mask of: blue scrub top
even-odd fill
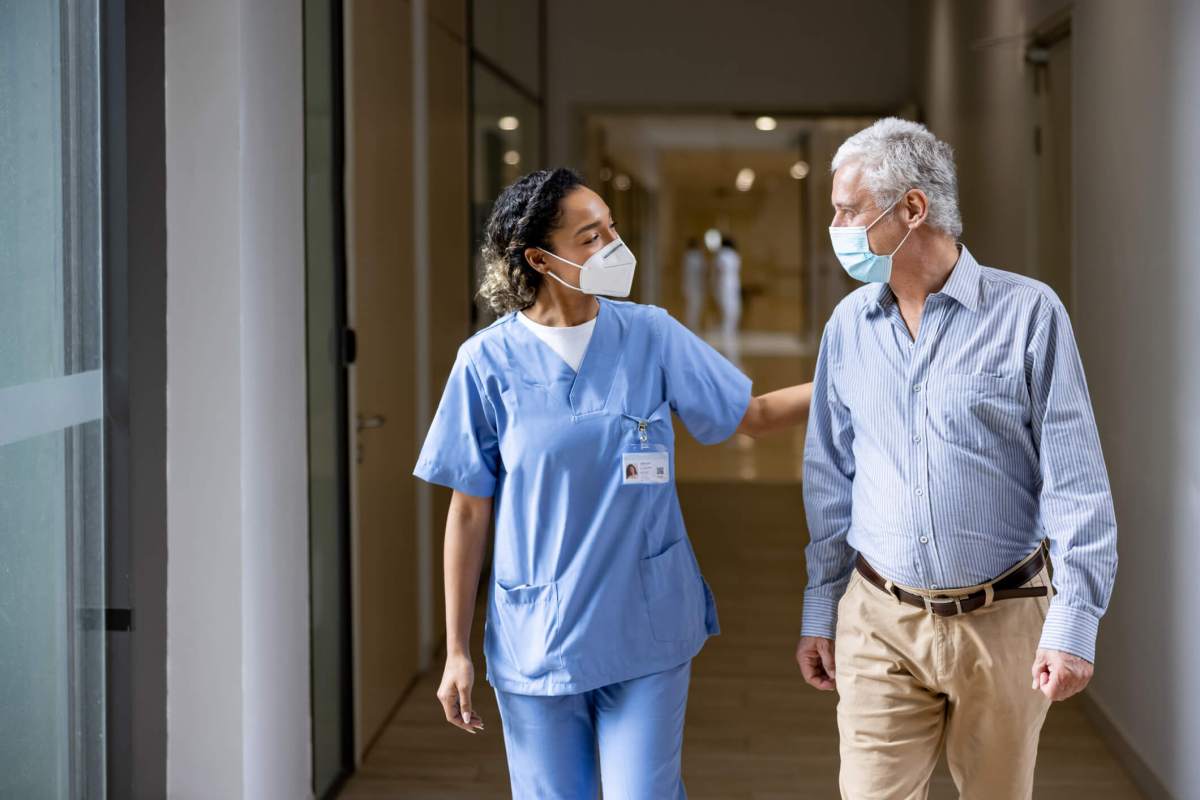
[[[749,404],[751,381],[729,362],[659,307],[601,299],[595,329],[578,373],[509,313],[462,345],[413,474],[473,496],[494,497],[494,551],[485,637],[488,682],[501,691],[533,695],[575,694],[668,669],[691,659],[718,629],[715,604],[688,541],[676,491],[672,410],[700,443],[715,444],[733,435]],[[671,481],[660,484],[624,484],[621,455],[640,451],[639,422],[645,422],[649,446],[668,452]]]

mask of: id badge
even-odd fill
[[[626,452],[622,455],[622,471],[623,485],[633,485],[663,484],[670,482],[670,473],[669,454],[663,450],[649,449]]]

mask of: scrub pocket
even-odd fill
[[[701,580],[685,537],[669,545],[660,555],[640,560],[640,573],[652,631],[655,639],[664,642],[686,641],[695,638],[704,628],[706,611]]]
[[[936,404],[934,410],[939,418],[938,423],[946,440],[979,452],[988,452],[1016,440],[1024,428],[1027,409],[1027,395],[1023,379],[981,374],[950,374],[942,378],[932,398]]]
[[[559,601],[556,583],[508,588],[497,582],[495,594],[496,627],[507,649],[509,657],[516,668],[525,678],[534,679],[549,672],[563,668],[561,655],[552,644],[558,629]]]

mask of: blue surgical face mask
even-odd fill
[[[892,266],[892,258],[904,243],[912,231],[911,227],[891,254],[881,255],[874,254],[870,248],[867,231],[899,204],[899,200],[866,226],[829,227],[830,236],[833,249],[842,266],[850,276],[864,283],[886,283],[890,278]]]

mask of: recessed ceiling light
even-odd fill
[[[761,131],[771,131],[776,129],[778,122],[773,116],[760,116],[755,121],[755,127]]]
[[[515,166],[519,164],[521,160],[521,156],[519,152],[515,150],[509,150],[504,153],[503,158],[504,163],[511,166]]]
[[[613,181],[615,188],[620,191],[626,191],[630,189],[632,184],[630,177],[624,173],[616,175]]]
[[[799,160],[791,166],[789,171],[790,175],[793,179],[800,180],[804,179],[809,173],[809,164],[803,160]]]
[[[518,130],[520,123],[518,118],[510,115],[501,117],[498,121],[498,126],[501,130],[508,131]]]

